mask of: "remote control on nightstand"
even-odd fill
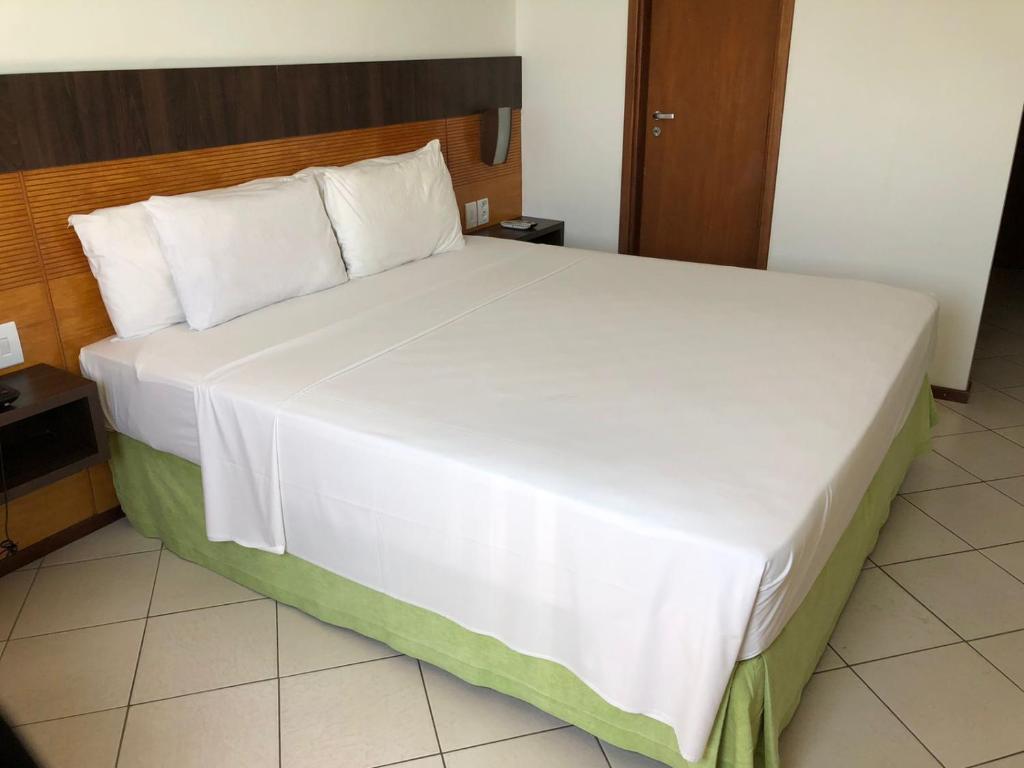
[[[520,218],[520,219],[506,220],[500,221],[500,226],[507,229],[520,230],[527,230],[536,226],[536,222],[530,220]]]

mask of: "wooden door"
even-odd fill
[[[772,143],[770,119],[774,107],[774,90],[782,87],[775,73],[781,34],[787,35],[782,50],[788,54],[788,23],[783,24],[783,0],[650,0],[647,34],[646,97],[637,102],[647,111],[636,120],[636,130],[642,133],[642,179],[639,192],[639,231],[634,241],[639,255],[747,267],[762,266],[762,249],[766,258],[767,228],[762,232],[762,214],[770,215],[771,196],[764,193],[769,172],[773,192],[777,136]],[[656,119],[655,112],[666,113],[665,119]]]

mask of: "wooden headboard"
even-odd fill
[[[0,171],[0,236],[0,322],[16,321],[28,365],[43,362],[77,372],[80,348],[113,332],[77,237],[67,225],[68,215],[143,200],[154,194],[174,194],[241,183],[259,177],[288,174],[312,165],[338,165],[413,150],[433,139],[440,139],[462,213],[464,202],[488,196],[493,220],[521,216],[520,113],[515,109],[508,163],[490,167],[479,160],[480,111],[493,106],[521,106],[519,58],[498,58],[262,67],[239,67],[0,76]],[[22,547],[118,504],[106,466],[76,475],[11,503],[9,527]]]

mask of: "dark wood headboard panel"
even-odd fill
[[[0,75],[0,172],[24,170],[206,148],[467,115],[498,106],[521,107],[521,59],[517,57],[478,58],[292,65],[101,71]]]
[[[492,220],[521,216],[520,113],[515,110],[509,161],[501,166],[486,166],[479,158],[480,110],[495,106],[521,106],[520,58],[487,58],[376,63],[34,74],[0,76],[0,322],[16,321],[28,364],[43,362],[76,371],[79,348],[113,332],[78,240],[66,224],[68,215],[145,199],[152,194],[172,194],[239,183],[257,177],[288,174],[310,165],[334,165],[414,149],[435,138],[441,142],[459,204],[489,196]],[[108,468],[102,464],[11,502],[9,524],[11,534],[24,548],[118,504]]]

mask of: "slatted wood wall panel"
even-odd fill
[[[25,363],[44,362],[59,366],[63,363],[54,315],[50,303],[45,277],[24,191],[23,180],[19,173],[0,174],[0,322],[13,321],[17,323],[27,354],[32,358]]]
[[[342,165],[370,157],[410,151],[435,138],[444,141],[444,120],[424,122],[262,142],[25,172],[25,186],[48,279],[88,272],[88,266],[76,236],[66,223],[70,213],[85,213],[98,208],[135,202],[156,194],[169,195],[236,184],[262,177],[291,174],[311,165]]]
[[[490,224],[506,219],[519,217],[522,213],[521,115],[520,110],[513,110],[512,131],[507,162],[499,166],[490,166],[480,161],[480,116],[470,116],[446,120],[447,153],[446,158],[451,173],[463,223],[465,229],[465,203],[485,197],[490,201]]]
[[[64,362],[48,289],[20,174],[0,174],[0,322],[16,321],[26,356],[25,366],[41,361],[61,368]],[[30,544],[88,517],[97,510],[89,472],[81,472],[45,489],[12,502],[8,508],[9,520],[3,521],[4,509],[0,508],[0,521],[5,523],[12,537],[23,545]],[[101,493],[106,493],[101,470],[97,476],[101,482],[97,486]],[[107,509],[115,505],[109,503],[110,495],[106,494]]]
[[[67,225],[68,215],[143,200],[154,194],[174,194],[241,183],[259,177],[289,174],[311,165],[342,165],[371,157],[411,151],[436,138],[442,142],[462,215],[464,202],[489,197],[492,222],[521,215],[520,115],[516,110],[508,163],[494,168],[479,162],[480,116],[443,119],[52,168],[0,175],[0,322],[17,321],[28,365],[43,362],[77,371],[80,347],[114,333],[75,233]],[[12,532],[23,547],[116,503],[108,467],[104,465],[22,498],[10,508]]]
[[[0,175],[0,254],[0,288],[11,289],[43,281],[43,274],[20,175],[15,173]]]

